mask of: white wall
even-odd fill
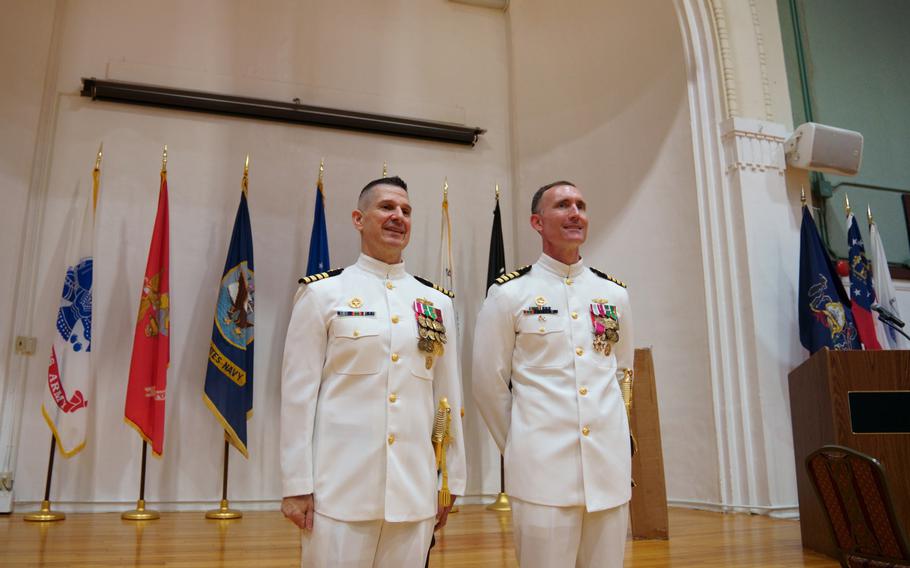
[[[633,302],[637,346],[653,346],[669,499],[680,501],[719,502],[718,461],[708,359],[705,300],[684,60],[678,22],[672,3],[660,1],[628,2],[577,1],[570,6],[545,0],[513,0],[509,10],[511,36],[515,183],[516,238],[519,265],[535,261],[540,251],[539,240],[527,223],[531,194],[542,184],[565,178],[576,182],[589,200],[589,240],[583,252],[587,262],[627,282]]]
[[[232,455],[230,498],[241,501],[273,500],[280,496],[277,450],[277,418],[280,362],[291,297],[305,265],[319,159],[326,157],[327,214],[332,265],[352,263],[360,248],[348,218],[360,186],[380,174],[383,160],[409,183],[415,214],[411,246],[405,255],[411,272],[436,279],[442,177],[448,176],[450,208],[455,229],[458,303],[463,331],[470,329],[483,295],[494,182],[500,182],[509,198],[509,120],[505,18],[503,13],[439,1],[391,0],[364,2],[121,2],[97,0],[63,4],[56,119],[38,254],[24,263],[37,263],[37,307],[30,316],[39,339],[38,353],[29,366],[16,473],[16,501],[41,499],[49,436],[39,411],[45,368],[59,288],[64,222],[74,191],[87,191],[97,145],[103,140],[105,152],[97,220],[94,333],[97,381],[90,444],[82,455],[57,462],[53,498],[62,503],[132,501],[137,494],[140,439],[122,421],[133,325],[155,209],[162,146],[168,143],[171,220],[172,355],[164,458],[149,461],[147,497],[150,501],[195,502],[219,498],[222,437],[201,396],[215,298],[237,202],[244,154],[251,154],[250,201],[257,270],[257,308],[255,413],[250,423],[250,461]],[[200,89],[370,111],[479,125],[489,130],[475,148],[90,101],[78,96],[80,78],[91,76]],[[499,487],[494,454],[476,412],[468,408],[469,494],[492,493]],[[38,41],[54,15],[23,3],[20,33]],[[24,107],[18,99],[1,101],[4,114]],[[21,186],[29,173],[23,169],[12,176]],[[504,220],[506,234],[513,233],[509,215]],[[40,67],[40,61],[28,60],[21,65]],[[3,149],[14,143],[4,135]],[[466,331],[462,345],[472,342]]]

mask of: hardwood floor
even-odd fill
[[[276,512],[249,512],[239,521],[213,521],[204,519],[202,512],[163,513],[161,520],[141,522],[122,521],[117,513],[93,514],[71,514],[65,521],[51,524],[24,523],[21,514],[0,517],[0,567],[43,566],[47,567],[158,566],[189,568],[204,567],[295,567],[299,565],[299,543],[296,529]],[[798,522],[775,520],[760,516],[728,515],[684,509],[670,509],[670,541],[627,541],[625,566],[638,568],[659,567],[836,567],[839,563],[829,558],[805,551],[801,548]],[[431,556],[431,567],[517,567],[512,547],[510,515],[487,512],[480,506],[467,505],[452,517]]]

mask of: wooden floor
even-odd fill
[[[117,514],[72,514],[64,521],[51,524],[25,523],[21,514],[0,517],[0,567],[35,566],[62,567],[114,566],[224,567],[297,567],[299,563],[298,531],[277,512],[249,512],[239,521],[208,521],[199,513],[165,513],[159,521],[136,522],[122,521]],[[774,520],[762,516],[728,515],[683,509],[670,509],[671,541],[627,541],[625,567],[837,567],[838,563],[826,557],[806,552],[801,548],[798,522]],[[484,511],[483,506],[462,506],[460,513],[453,515],[432,554],[431,567],[515,567],[509,515]]]

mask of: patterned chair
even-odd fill
[[[841,565],[847,568],[877,568],[910,567],[910,553],[905,536],[895,515],[883,468],[876,459],[846,447],[830,445],[825,446],[809,455],[806,460],[808,475],[827,514],[835,542],[841,552]]]

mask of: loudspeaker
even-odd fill
[[[810,122],[799,126],[784,144],[788,164],[797,168],[850,176],[858,174],[862,159],[863,139],[862,133]]]

